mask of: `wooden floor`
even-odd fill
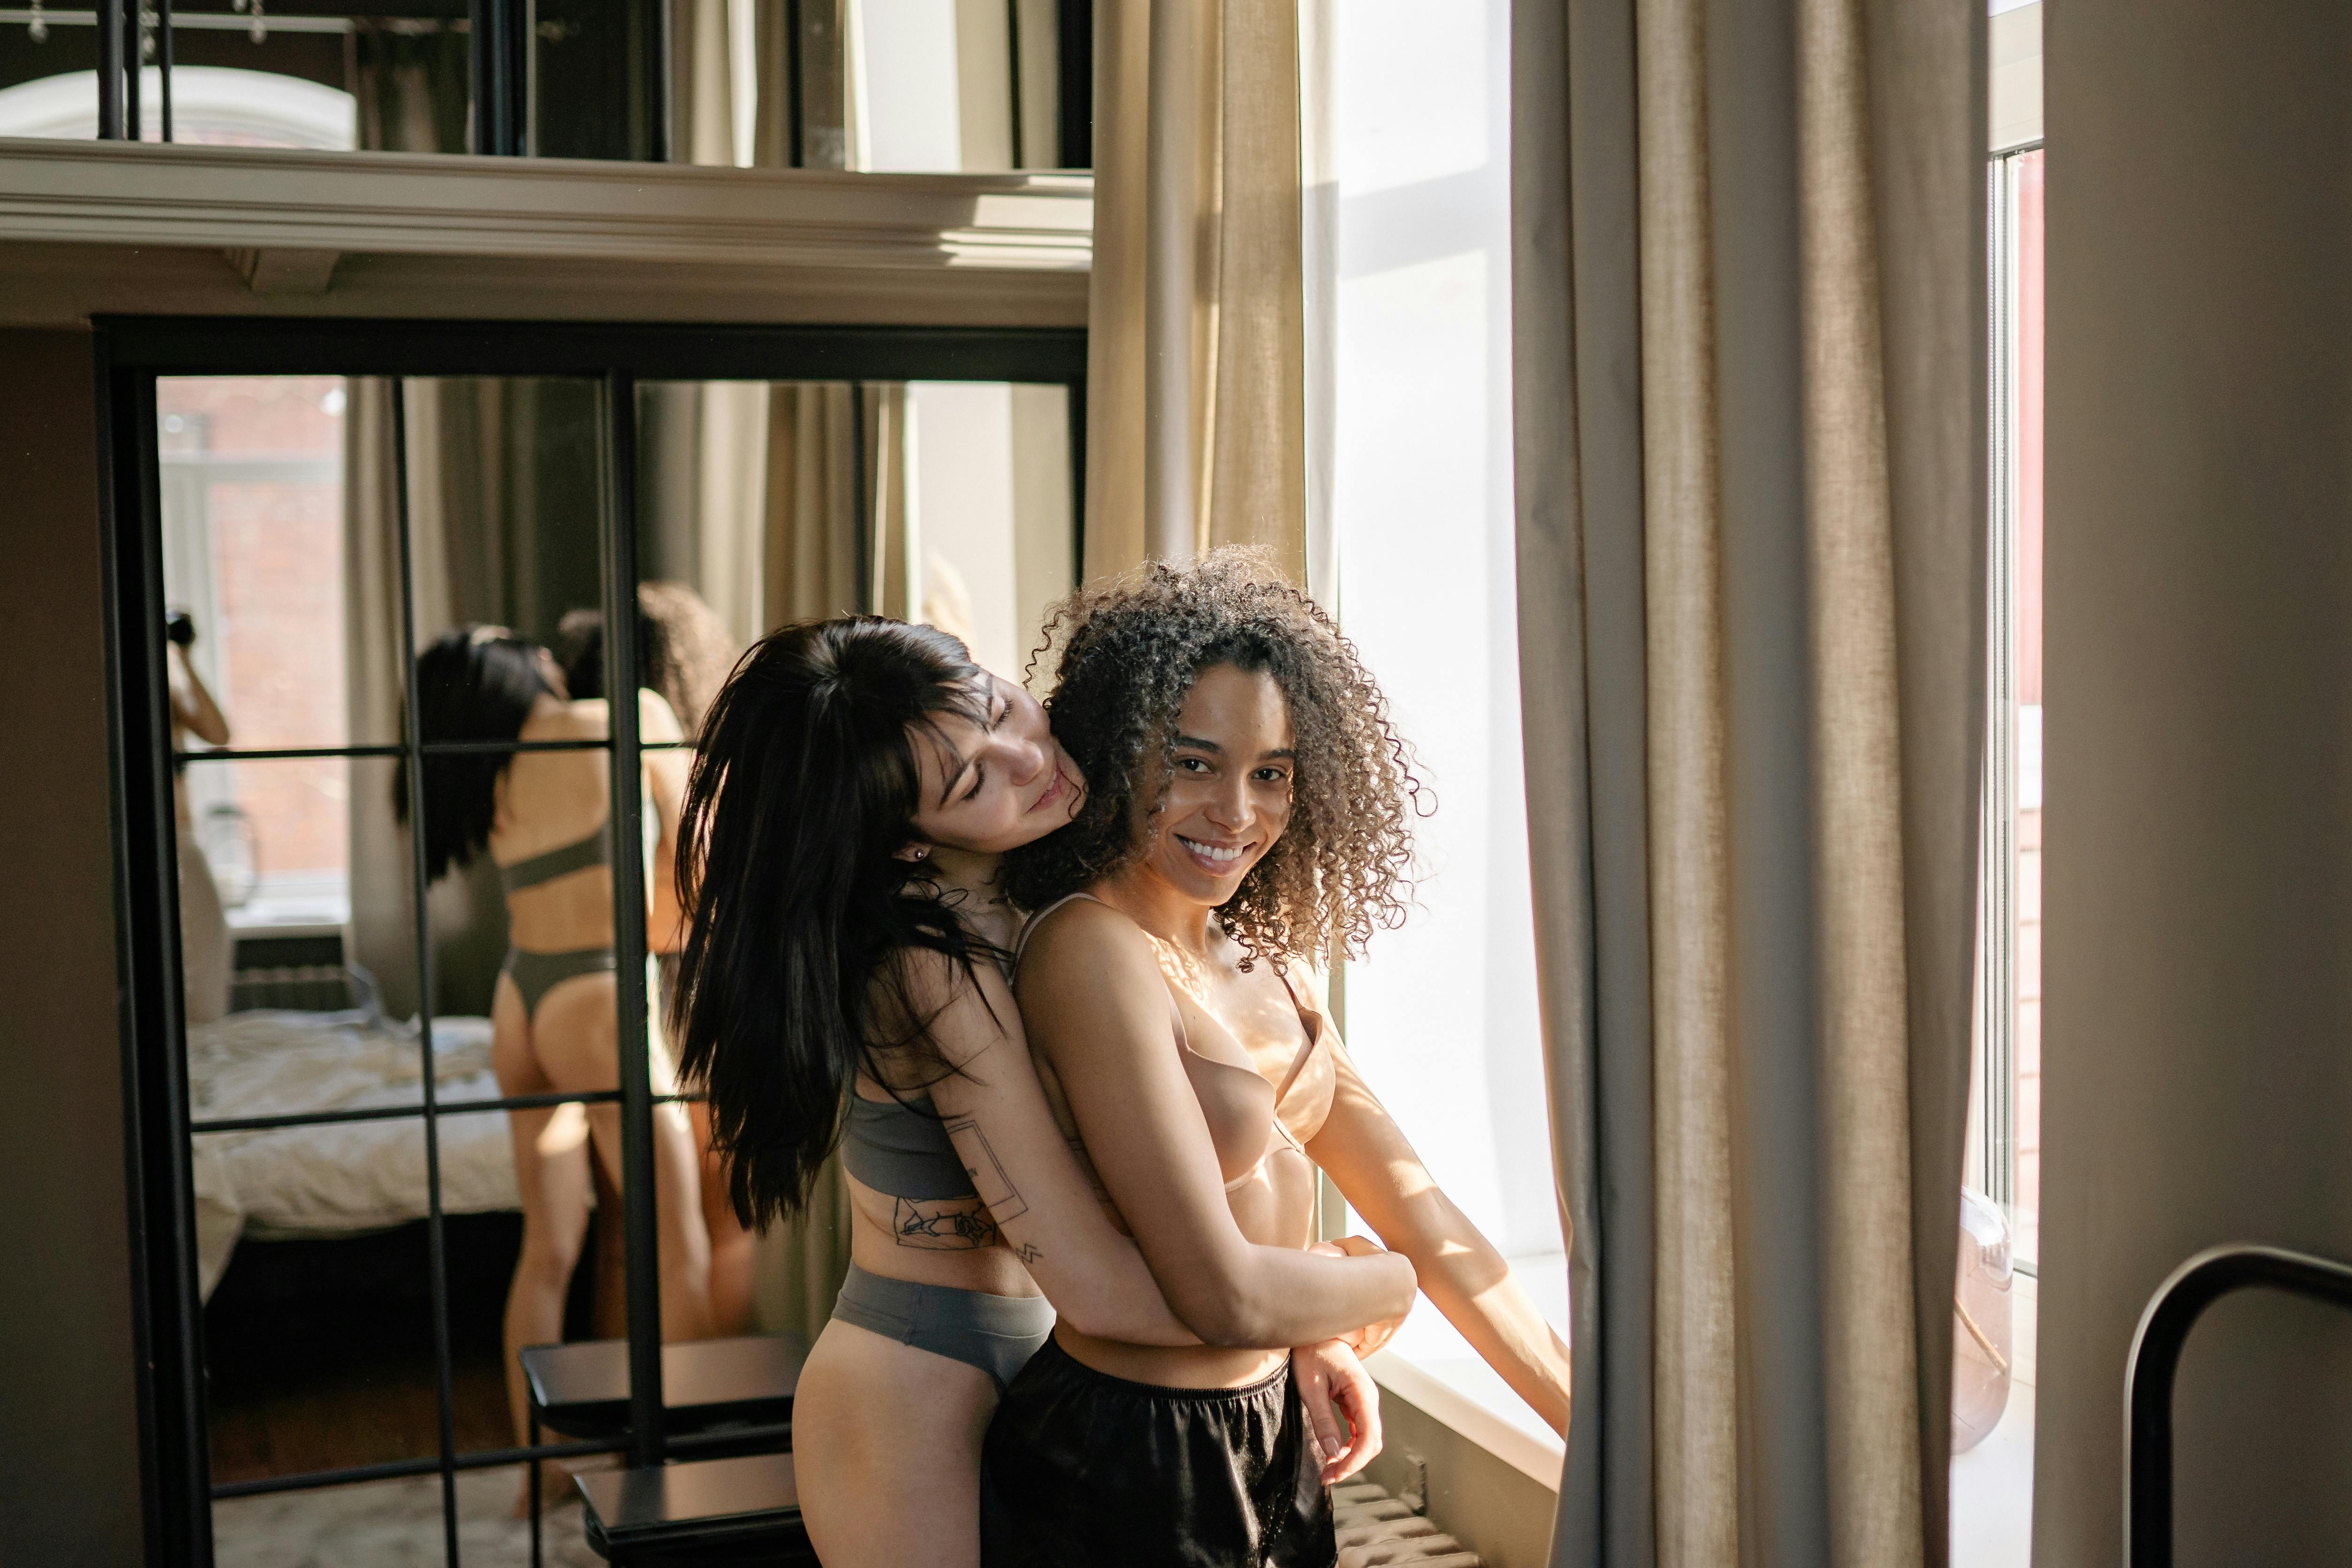
[[[209,1432],[213,1479],[216,1484],[438,1456],[440,1439],[437,1381],[429,1351],[423,1357],[381,1358],[345,1366],[289,1368],[283,1377],[258,1379],[211,1402]],[[456,1447],[460,1453],[515,1446],[496,1356],[453,1367],[453,1410]]]
[[[208,1424],[212,1478],[218,1484],[436,1457],[440,1450],[440,1409],[422,1227],[414,1231],[345,1241],[242,1243],[205,1312]],[[500,1312],[518,1230],[502,1216],[449,1225],[448,1291],[455,1448],[460,1453],[517,1446],[501,1375]]]

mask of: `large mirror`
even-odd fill
[[[676,1078],[661,1007],[680,921],[670,873],[677,803],[703,708],[749,642],[790,621],[867,610],[930,621],[965,637],[984,664],[1018,674],[1076,570],[1069,389],[995,382],[667,382],[636,385],[630,421],[615,422],[601,379],[250,377],[163,378],[155,400],[191,1171],[216,1561],[354,1564],[531,1560],[522,1348],[625,1339],[632,1259],[656,1275],[664,1342],[817,1331],[846,1261],[846,1237],[824,1204],[789,1234],[746,1235],[726,1203],[700,1108]],[[616,832],[608,605],[635,601],[636,747],[624,757],[644,821],[632,839]],[[543,1468],[542,1560],[591,1563],[563,1469],[617,1458],[565,1451]],[[653,1199],[633,1221],[623,1151],[624,1088],[653,1096]],[[634,472],[631,580],[611,583],[609,473]],[[644,951],[642,1022],[629,1012],[618,952]],[[635,464],[614,464],[609,432],[635,427]]]

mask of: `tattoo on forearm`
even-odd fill
[[[1014,1249],[1015,1254],[1024,1265],[1033,1265],[1045,1256],[1041,1249],[1033,1243],[1024,1242]]]
[[[1010,1181],[975,1119],[967,1116],[945,1123],[944,1131],[961,1159],[980,1200],[998,1226],[1007,1223],[1025,1214],[1029,1207]]]
[[[898,1198],[892,1221],[897,1245],[929,1249],[976,1249],[996,1245],[998,1232],[988,1210],[973,1198],[919,1200]]]

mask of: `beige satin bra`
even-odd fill
[[[1283,977],[1307,1039],[1277,1089],[1254,1069],[1215,1060],[1192,1049],[1175,985],[1163,975],[1169,988],[1171,1026],[1182,1065],[1204,1115],[1228,1193],[1236,1191],[1255,1176],[1279,1144],[1306,1152],[1279,1115],[1283,1102],[1308,1068],[1322,1040],[1321,1015],[1302,1005],[1287,977]],[[1087,893],[1075,893],[1055,902],[1028,919],[1016,947],[1016,958],[1044,919],[1076,898],[1103,903]]]

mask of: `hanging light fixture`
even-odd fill
[[[28,36],[34,44],[45,43],[49,34],[49,26],[44,12],[44,0],[30,0],[30,16],[28,24]]]

